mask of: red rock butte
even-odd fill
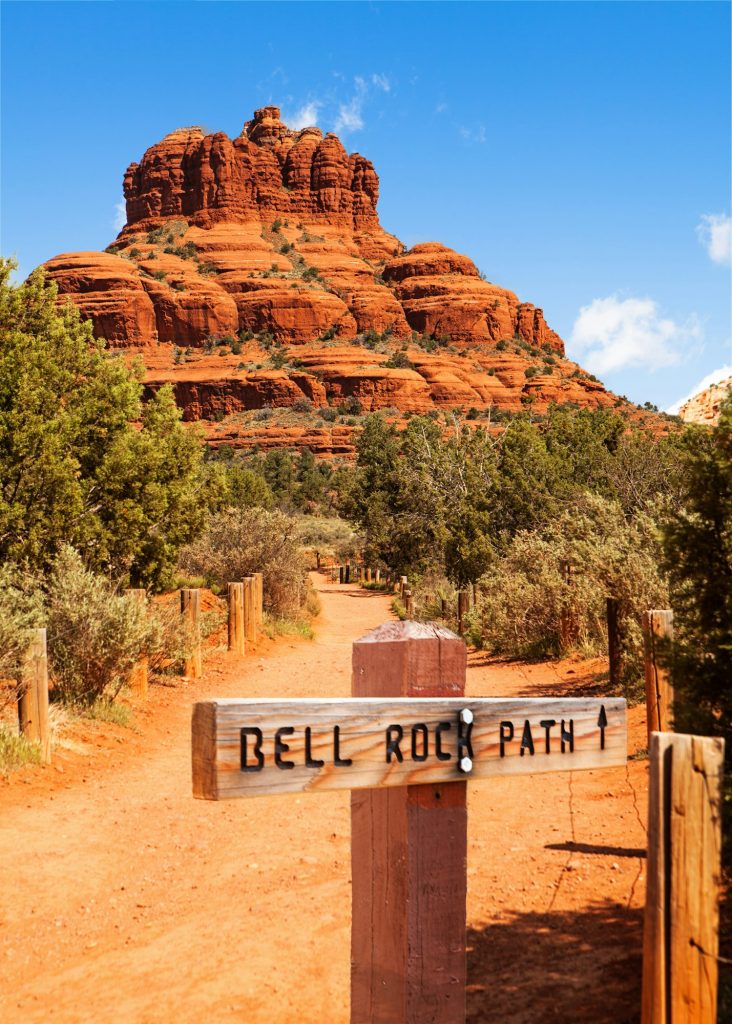
[[[371,162],[357,153],[349,155],[336,135],[311,127],[293,132],[281,120],[277,106],[257,110],[235,139],[195,127],[177,129],[151,147],[124,174],[127,223],[108,250],[60,255],[44,264],[50,279],[58,285],[59,301],[73,300],[112,349],[140,350],[147,366],[150,389],[171,380],[187,419],[210,420],[212,441],[227,431],[212,425],[232,415],[269,407],[288,407],[305,398],[316,408],[356,398],[362,408],[422,412],[438,408],[516,411],[528,403],[541,412],[552,402],[592,406],[618,404],[599,382],[565,359],[563,341],[545,322],[542,310],[485,279],[469,258],[433,241],[409,249],[381,227],[377,211],[379,180]],[[336,444],[333,427],[322,426],[274,442],[306,444],[324,453],[351,449],[350,441]],[[227,441],[237,443],[252,430],[228,430]]]

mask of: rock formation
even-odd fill
[[[682,420],[687,423],[695,423],[713,426],[718,422],[722,403],[732,392],[732,376],[712,385],[696,394],[680,407],[679,414]]]
[[[147,150],[139,163],[130,164],[123,179],[128,221],[113,245],[103,253],[88,252],[57,256],[46,263],[49,278],[57,284],[60,301],[72,300],[113,348],[142,351],[151,389],[170,379],[187,418],[218,421],[232,414],[307,400],[316,408],[352,397],[364,408],[424,412],[434,408],[519,409],[528,402],[541,412],[552,401],[594,406],[618,403],[592,378],[564,358],[564,342],[545,322],[542,310],[483,278],[471,260],[438,243],[417,244],[409,251],[380,225],[377,212],[379,180],[371,162],[358,154],[348,154],[338,138],[313,127],[293,132],[283,124],[277,107],[259,109],[235,139],[195,127],[176,130]]]

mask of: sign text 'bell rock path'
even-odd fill
[[[476,778],[622,766],[626,759],[626,701],[618,698],[584,699],[457,698],[372,698],[276,700],[264,699],[213,700],[195,704],[192,723],[194,796],[209,800],[303,791],[375,788],[439,783]]]

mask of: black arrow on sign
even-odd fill
[[[600,741],[601,750],[605,750],[605,729],[608,725],[608,721],[604,706],[602,704],[597,723],[600,729],[601,735],[601,743]]]

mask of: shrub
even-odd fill
[[[0,679],[19,683],[24,659],[31,639],[33,629],[43,625],[43,612],[42,599],[34,579],[24,577],[12,566],[5,566],[0,569]],[[16,699],[18,692],[16,687],[0,688],[0,706]]]
[[[89,704],[100,698],[113,699],[126,681],[135,663],[153,640],[154,628],[148,620],[145,608],[133,599],[117,594],[107,580],[86,570],[78,553],[70,547],[65,547],[59,553],[46,584],[46,596],[49,657],[55,690],[64,702]]]
[[[505,351],[508,347],[508,342],[505,340],[500,340],[496,345],[496,351]]]
[[[326,407],[321,412],[321,417],[325,422],[332,423],[336,421],[338,417],[338,410],[331,407]]]
[[[291,407],[293,411],[303,413],[311,412],[313,407],[312,403],[308,398],[303,396],[304,397],[297,398],[293,403]]]
[[[606,598],[614,596],[619,602],[623,636],[622,643],[627,681],[635,681],[642,667],[641,613],[651,607],[666,607],[668,596],[666,583],[658,568],[659,550],[657,534],[651,519],[641,514],[627,520],[620,505],[587,492],[575,499],[573,506],[550,520],[543,529],[517,532],[504,554],[480,580],[483,597],[480,610],[482,633],[489,647],[497,652],[522,657],[557,655],[575,647],[591,654],[606,651]],[[571,565],[571,580],[567,583],[560,568],[563,560]]]
[[[240,580],[248,573],[259,571],[263,573],[265,605],[268,611],[280,615],[296,615],[304,605],[307,589],[307,576],[304,560],[298,548],[295,521],[279,511],[268,511],[261,509],[229,509],[211,518],[207,529],[200,539],[181,551],[180,564],[182,571],[202,575],[211,583],[223,589],[229,581]]]
[[[338,405],[338,412],[342,415],[360,415],[362,412],[362,407],[359,399],[355,396],[350,396]]]
[[[384,363],[385,367],[389,368],[410,369],[415,369],[414,364],[408,357],[404,351],[396,351],[389,360]]]

